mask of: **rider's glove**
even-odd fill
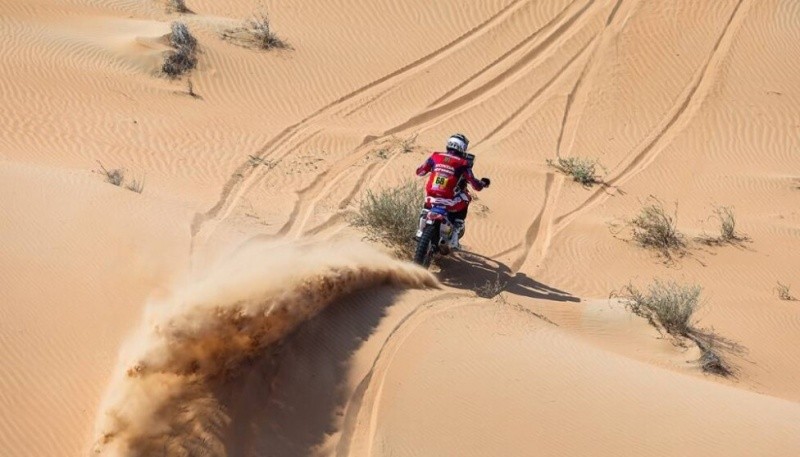
[[[480,181],[483,185],[484,188],[488,188],[489,187],[491,182],[489,178],[482,178]]]

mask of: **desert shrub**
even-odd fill
[[[733,373],[731,368],[721,356],[719,351],[712,345],[705,345],[702,340],[696,341],[696,342],[701,350],[701,356],[698,362],[702,370],[705,372],[721,376],[729,376]]]
[[[614,295],[622,299],[629,310],[635,314],[645,318],[656,328],[672,336],[679,342],[686,339],[693,341],[701,351],[702,355],[699,361],[701,368],[706,372],[726,376],[733,374],[733,368],[723,359],[722,351],[738,352],[742,349],[737,344],[723,338],[711,331],[697,327],[693,316],[702,304],[700,300],[702,289],[699,285],[682,285],[672,281],[664,282],[656,280],[643,291],[630,283]]]
[[[733,241],[739,239],[739,237],[736,231],[736,218],[731,207],[721,206],[715,208],[715,214],[720,223],[720,233],[719,238],[724,241]]]
[[[232,40],[242,45],[255,47],[263,50],[278,49],[285,49],[289,48],[288,43],[283,40],[275,33],[267,13],[262,11],[254,14],[252,18],[246,19],[241,26],[225,30],[221,33],[223,38]]]
[[[107,182],[112,184],[116,186],[121,186],[124,180],[125,169],[106,169],[101,162],[97,161],[100,167],[100,174],[104,175]]]
[[[125,176],[126,170],[121,168],[111,169],[106,169],[100,161],[98,161],[101,170],[93,170],[93,172],[98,173],[104,176],[107,182],[119,187],[123,185],[125,181]],[[127,189],[138,193],[142,193],[144,186],[144,178],[140,179],[135,178],[124,186]]]
[[[246,29],[250,32],[259,48],[267,50],[268,49],[277,48],[282,49],[287,47],[287,43],[285,42],[275,34],[270,23],[268,15],[262,12],[255,15],[246,22]]]
[[[719,223],[719,235],[715,237],[707,236],[698,237],[697,240],[708,245],[719,245],[727,243],[734,243],[748,240],[748,238],[736,230],[736,218],[732,208],[728,206],[718,206],[714,208],[714,213],[710,218],[716,219]]]
[[[568,157],[564,158],[558,157],[556,161],[549,159],[546,161],[549,166],[568,176],[572,176],[573,180],[580,183],[585,186],[590,186],[594,184],[602,183],[601,176],[597,173],[597,169],[602,167],[597,160],[577,157]]]
[[[141,194],[143,191],[145,182],[143,177],[141,180],[139,180],[135,178],[125,186],[127,189]]]
[[[172,78],[176,78],[189,71],[195,68],[197,64],[197,40],[191,33],[186,25],[181,22],[173,22],[171,25],[171,32],[169,36],[169,41],[174,51],[167,52],[162,67],[162,72]]]
[[[793,301],[797,299],[791,294],[789,285],[786,285],[780,282],[777,282],[777,287],[776,285],[775,290],[779,298],[779,299],[787,301]]]
[[[395,142],[400,152],[406,154],[414,151],[418,148],[417,141],[418,134],[416,134],[405,138],[396,138]]]
[[[372,151],[376,157],[383,159],[387,159],[395,153],[406,154],[413,152],[419,147],[416,142],[417,140],[417,135],[413,135],[406,138],[401,138],[393,136],[390,138],[381,142],[381,147]]]
[[[633,240],[644,247],[657,249],[665,256],[669,258],[675,253],[682,253],[685,247],[684,236],[677,230],[676,223],[677,218],[669,215],[660,202],[656,200],[655,203],[643,207],[638,215],[626,222],[631,227]]]
[[[187,7],[184,0],[167,0],[167,11],[171,13],[173,12],[178,13],[188,13],[191,11]]]
[[[626,305],[633,313],[646,318],[654,325],[662,328],[668,333],[678,336],[687,334],[692,328],[691,317],[700,305],[699,299],[702,288],[696,285],[688,286],[683,286],[673,282],[664,282],[656,280],[645,290],[641,290],[630,284],[624,287],[621,295],[626,301]]]
[[[419,181],[409,181],[397,187],[385,188],[375,192],[368,190],[360,203],[357,214],[352,220],[353,225],[365,228],[371,235],[388,243],[400,247],[411,247],[413,243],[413,236],[418,227],[419,216],[423,201],[423,189]]]

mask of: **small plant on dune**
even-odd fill
[[[116,186],[121,186],[124,180],[125,169],[106,169],[101,162],[97,161],[101,169],[99,173],[105,176],[106,181]]]
[[[141,194],[143,191],[145,182],[143,177],[141,180],[139,180],[135,178],[125,186],[127,189],[135,192]]]
[[[655,200],[655,202],[642,208],[637,216],[627,221],[627,225],[631,227],[633,240],[643,247],[657,249],[662,254],[669,259],[675,254],[683,254],[685,246],[684,236],[677,229],[677,204],[675,215],[670,217],[659,200]]]
[[[400,152],[406,154],[414,151],[418,148],[417,141],[418,134],[416,134],[403,139],[397,138],[396,142]]]
[[[243,45],[252,46],[263,50],[278,49],[287,49],[290,47],[288,43],[282,39],[275,33],[267,13],[261,10],[245,21],[241,26],[222,31],[222,39],[230,39],[238,42]]]
[[[557,160],[547,159],[547,165],[554,168],[560,172],[568,176],[572,176],[573,180],[587,187],[595,184],[599,184],[603,182],[597,171],[598,168],[603,168],[596,159],[592,159],[576,157],[568,157],[564,158],[558,157]]]
[[[172,13],[189,13],[191,12],[187,7],[184,0],[167,0],[167,12]]]
[[[721,206],[715,208],[715,214],[720,222],[720,239],[727,242],[734,241],[740,239],[739,235],[736,231],[736,219],[731,207]]]
[[[644,291],[640,290],[631,284],[624,287],[621,297],[627,300],[626,306],[635,314],[648,319],[654,326],[663,328],[669,334],[679,336],[687,334],[693,327],[691,320],[693,314],[700,306],[699,298],[702,291],[701,287],[696,285],[688,286],[683,286],[673,282],[664,282],[657,280]]]
[[[357,213],[352,220],[353,225],[365,228],[369,234],[399,248],[408,249],[413,247],[413,236],[417,229],[423,193],[422,185],[417,181],[410,181],[397,187],[385,188],[375,192],[368,190],[365,196],[360,203]]]
[[[119,187],[121,187],[125,181],[125,169],[120,168],[112,169],[106,169],[100,161],[98,161],[101,170],[92,170],[104,176],[107,182]],[[140,180],[134,178],[131,182],[127,183],[124,187],[137,193],[142,193],[144,186],[144,179]]]
[[[789,285],[786,285],[778,281],[775,290],[780,300],[789,301],[796,301],[797,299],[791,294]]]
[[[748,240],[748,238],[736,230],[736,218],[732,208],[728,206],[715,206],[714,213],[711,217],[717,219],[719,223],[719,235],[715,237],[704,236],[696,239],[705,244],[712,245],[731,244]]]
[[[169,36],[169,41],[174,51],[167,52],[162,67],[162,72],[172,78],[176,78],[195,68],[197,64],[197,40],[190,32],[186,24],[179,22],[173,22],[171,25],[171,32]]]
[[[699,361],[701,368],[707,372],[724,376],[733,375],[733,368],[723,359],[722,351],[741,352],[739,345],[723,338],[712,331],[698,328],[693,318],[694,313],[701,307],[700,299],[702,288],[697,285],[682,285],[673,281],[665,282],[656,279],[645,291],[630,284],[612,295],[621,298],[631,312],[646,319],[661,332],[671,335],[677,343],[683,345],[683,340],[688,339],[695,343],[701,351],[702,355]]]
[[[387,159],[395,153],[406,154],[413,152],[419,147],[416,142],[417,138],[417,134],[406,138],[400,138],[392,136],[391,138],[382,142],[382,147],[373,151],[378,158]]]
[[[259,48],[267,50],[274,48],[282,49],[288,46],[286,42],[285,42],[275,34],[270,23],[268,15],[264,12],[260,12],[246,22],[247,29],[249,30]]]
[[[381,148],[374,151],[376,156],[382,159],[388,159],[390,155],[390,150],[387,148]]]

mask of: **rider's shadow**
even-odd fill
[[[445,285],[459,289],[476,291],[478,295],[491,297],[505,291],[510,294],[534,298],[565,302],[580,302],[579,298],[574,296],[569,293],[536,281],[523,273],[518,272],[514,274],[510,268],[501,262],[476,254],[462,251],[457,256],[441,257],[437,259],[437,263],[442,267],[438,275],[440,281]]]

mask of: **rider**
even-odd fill
[[[459,239],[464,231],[464,223],[471,198],[467,190],[465,182],[470,184],[477,192],[490,186],[490,178],[476,179],[472,171],[472,156],[467,155],[469,140],[462,133],[456,133],[449,137],[446,146],[446,153],[435,152],[415,171],[419,177],[431,173],[426,185],[426,199],[425,208],[430,208],[430,198],[452,200],[448,206],[449,217],[455,226]],[[421,237],[421,229],[416,234]],[[458,246],[457,239],[454,244]]]

